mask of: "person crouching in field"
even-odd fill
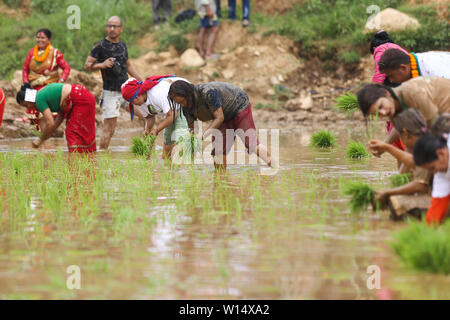
[[[133,78],[128,79],[122,86],[121,90],[123,98],[132,104],[130,111],[136,111],[137,115],[145,120],[145,128],[144,135],[152,135],[156,136],[164,129],[163,160],[170,160],[172,151],[176,143],[184,136],[189,133],[186,118],[182,116],[181,109],[179,104],[171,104],[168,99],[168,93],[172,83],[179,80],[188,81],[172,75],[159,75],[146,78],[146,81],[139,81]],[[164,113],[165,119],[160,123],[155,126],[155,115]]]
[[[96,152],[95,115],[95,97],[86,88],[81,85],[75,85],[59,83],[54,83],[46,86],[38,92],[34,90],[27,84],[22,86],[16,97],[17,103],[30,109],[35,108],[43,114],[43,119],[44,123],[41,136],[32,142],[33,148],[39,148],[45,140],[49,139],[65,118],[67,124],[65,134],[69,152],[86,153]],[[52,112],[58,112],[56,119],[53,118]]]
[[[396,117],[400,112],[409,108],[413,108],[419,110],[424,117],[428,127],[431,127],[436,119],[441,114],[450,112],[450,80],[436,77],[421,77],[412,79],[395,88],[391,88],[380,84],[369,84],[359,91],[357,95],[359,107],[365,116],[379,114],[380,117],[390,118],[393,123]],[[391,132],[386,142],[391,144],[399,138],[399,134],[394,128]]]
[[[180,80],[172,83],[168,95],[168,97],[172,104],[178,103],[182,108],[183,113],[187,119],[190,130],[193,131],[194,121],[198,119],[204,122],[208,121],[212,121],[203,135],[203,139],[207,138],[216,129],[220,130],[221,138],[221,143],[214,134],[212,138],[213,144],[213,149],[211,153],[214,158],[215,169],[226,169],[226,156],[230,151],[233,144],[229,139],[235,139],[235,135],[238,135],[244,143],[246,148],[249,153],[254,152],[271,167],[271,156],[266,147],[259,143],[252,115],[251,106],[248,95],[240,88],[230,83],[214,82],[199,85],[195,86],[185,81]],[[227,128],[234,130],[232,137],[226,135]]]
[[[402,83],[414,78],[421,76],[431,77],[432,76],[450,79],[450,52],[438,51],[433,51],[422,53],[406,53],[403,51],[396,48],[392,48],[385,51],[378,62],[379,69],[391,82]]]
[[[431,171],[419,167],[415,167],[412,153],[417,140],[428,131],[426,122],[421,113],[416,109],[409,109],[400,113],[395,122],[395,128],[400,134],[401,139],[405,144],[407,152],[403,151],[392,145],[376,139],[370,140],[367,148],[374,153],[379,154],[387,152],[396,158],[399,163],[402,163],[403,172],[408,171],[412,171],[412,180],[407,184],[394,188],[385,190],[381,190],[376,193],[376,199],[384,208],[388,203],[392,213],[392,217],[395,219],[408,213],[413,213],[416,208],[420,212],[427,209],[430,201],[430,185],[433,175]]]
[[[414,147],[414,160],[416,165],[434,172],[435,173],[433,182],[432,201],[426,215],[426,220],[428,224],[437,224],[442,223],[444,217],[448,216],[450,212],[450,159],[449,155],[450,151],[450,141],[448,133],[441,135],[426,135],[420,138]]]

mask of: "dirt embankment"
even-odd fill
[[[355,87],[362,82],[370,81],[372,65],[371,57],[364,57],[361,63],[348,70],[341,68],[333,72],[325,70],[319,59],[315,58],[306,61],[300,58],[301,54],[300,50],[291,40],[277,35],[263,36],[263,30],[255,32],[250,29],[244,29],[239,22],[224,21],[221,25],[215,48],[220,57],[206,61],[202,67],[187,67],[180,59],[181,54],[172,47],[166,52],[155,53],[156,43],[151,35],[144,37],[139,43],[148,53],[131,61],[143,76],[158,74],[175,74],[186,78],[195,83],[214,81],[231,82],[243,88],[249,95],[252,103],[255,121],[258,127],[292,129],[304,126],[321,127],[336,123],[344,125],[351,121],[363,120],[359,114],[350,120],[332,110],[335,97],[347,90]],[[17,120],[25,115],[25,110],[16,104],[15,95],[21,84],[21,71],[17,71],[12,82],[0,81],[0,87],[5,91],[7,98],[3,123],[0,129],[0,138],[29,136],[33,127],[29,124]],[[87,74],[73,69],[67,82],[84,84],[99,100],[102,84],[100,73]],[[123,109],[119,122],[119,128],[127,128],[139,125],[139,122],[131,123],[128,113]],[[97,105],[97,129],[102,130],[101,109]],[[196,48],[197,34],[188,35],[190,47]],[[280,95],[275,88],[287,89],[288,95]],[[272,105],[278,108],[257,109],[261,107]],[[62,135],[64,125],[58,134]]]

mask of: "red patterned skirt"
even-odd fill
[[[81,85],[72,85],[72,89],[67,104],[72,103],[72,107],[71,108],[66,116],[67,120],[67,124],[65,132],[68,148],[70,153],[76,152],[79,153],[90,153],[96,151],[95,113],[95,97],[86,88]]]

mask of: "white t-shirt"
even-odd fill
[[[440,51],[429,51],[431,52],[417,53],[416,55],[418,59],[420,71],[422,76],[434,76],[443,78],[450,79],[450,52]]]
[[[447,196],[450,195],[450,156],[449,158],[449,164],[447,172],[439,172],[435,174],[433,180],[432,197],[435,198],[442,198]],[[448,138],[447,144],[450,155],[450,138]]]
[[[161,114],[167,114],[170,110],[170,105],[168,99],[168,94],[170,87],[172,83],[178,80],[189,81],[183,78],[177,77],[172,77],[170,78],[166,78],[162,80],[156,85],[154,87],[147,91],[147,99],[145,103],[139,106],[135,106],[142,114],[145,118],[150,115]],[[179,110],[180,106],[179,104],[175,104],[176,110]]]

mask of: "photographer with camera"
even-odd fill
[[[85,63],[85,70],[90,71],[101,70],[103,82],[103,88],[100,103],[103,113],[104,127],[100,142],[100,148],[107,150],[116,127],[117,122],[117,118],[120,114],[120,106],[126,107],[129,104],[122,98],[121,91],[121,86],[128,78],[128,74],[141,81],[142,78],[135,69],[128,58],[127,45],[120,40],[120,35],[123,30],[122,20],[118,17],[114,16],[108,19],[106,27],[108,36],[94,45]]]

